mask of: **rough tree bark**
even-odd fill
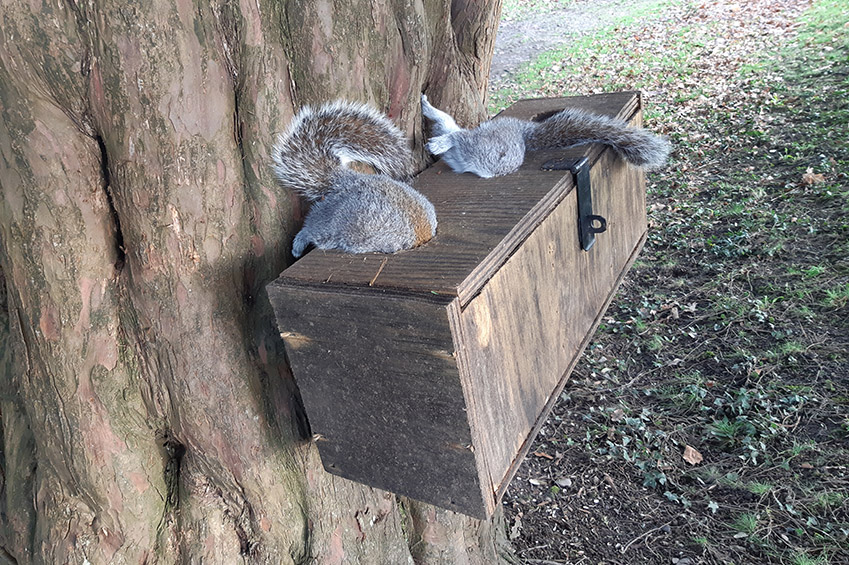
[[[0,15],[0,234],[0,306],[0,563],[495,563],[505,558],[498,541],[498,521],[478,522],[325,474],[311,442],[263,287],[292,260],[287,251],[302,214],[297,197],[276,185],[269,172],[269,144],[301,105],[340,97],[374,102],[422,146],[418,101],[421,90],[469,123],[480,119],[500,4],[499,0],[274,1],[270,0],[158,1],[3,0]]]

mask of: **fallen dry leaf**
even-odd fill
[[[571,478],[567,477],[563,477],[556,479],[555,482],[558,486],[565,488],[571,487],[573,483],[572,482]]]
[[[682,456],[685,461],[692,465],[695,465],[703,461],[703,457],[701,453],[694,448],[688,445],[686,445]]]
[[[809,168],[805,172],[802,177],[802,183],[806,185],[811,185],[819,183],[825,182],[825,176],[820,173],[813,173],[813,169]]]

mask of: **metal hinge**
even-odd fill
[[[595,244],[595,234],[606,232],[607,226],[606,219],[602,216],[593,214],[592,191],[590,177],[590,170],[589,161],[585,156],[576,161],[552,160],[544,163],[542,168],[548,170],[570,170],[573,174],[576,187],[578,210],[579,231],[580,243],[583,250],[587,251]]]

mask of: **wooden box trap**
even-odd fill
[[[529,152],[519,172],[492,180],[453,173],[440,161],[422,173],[413,184],[435,204],[439,222],[437,236],[421,248],[390,255],[311,251],[267,287],[324,466],[330,473],[482,519],[494,511],[602,316],[617,287],[642,246],[646,235],[645,180],[642,171],[628,166],[613,150],[596,145],[561,150]],[[579,107],[641,125],[640,94],[629,92],[580,97],[520,101],[503,114],[526,119],[542,119],[565,107]]]

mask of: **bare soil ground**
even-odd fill
[[[516,98],[641,89],[646,95],[646,127],[670,136],[676,148],[668,169],[648,176],[649,240],[504,499],[510,537],[523,563],[534,564],[849,564],[849,165],[849,4],[836,0],[761,0],[757,1],[656,2],[658,10],[621,24],[621,2],[574,2],[568,9],[608,9],[613,26],[591,28],[559,51],[493,83],[493,98],[504,104]],[[544,37],[557,18],[532,15],[540,33],[513,22],[502,30],[521,29],[519,36]]]

